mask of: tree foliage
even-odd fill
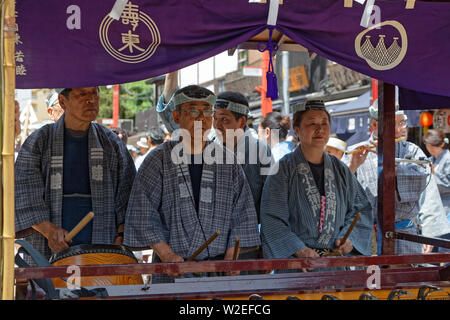
[[[154,85],[145,84],[146,80],[136,82],[121,84],[119,88],[119,119],[134,119],[136,114],[137,113],[153,107],[153,95]],[[113,86],[100,86],[100,102],[99,119],[106,118],[112,118],[113,114]]]

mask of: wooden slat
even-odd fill
[[[366,283],[368,275],[364,270],[357,271],[346,271],[299,273],[267,275],[261,275],[230,277],[224,277],[185,279],[176,280],[174,284],[153,284],[149,291],[141,291],[142,286],[131,285],[107,287],[109,296],[145,299],[171,299],[175,297],[187,299],[221,297],[236,298],[241,297],[247,300],[250,295],[255,293],[265,296],[273,295],[272,300],[288,294],[313,293],[322,294],[340,291],[346,291],[354,296],[351,291],[359,291],[368,292]],[[380,270],[380,289],[396,286],[401,282],[403,288],[413,287],[417,288],[422,286],[423,282],[440,286],[446,285],[439,281],[439,268],[424,268],[416,269],[408,268],[406,269],[386,269]],[[362,292],[358,292],[357,299]]]
[[[119,265],[96,265],[80,266],[80,271],[83,276],[93,276],[127,274],[142,274],[165,273],[169,272],[176,273],[207,272],[262,270],[294,269],[307,268],[331,268],[349,266],[392,265],[434,263],[450,262],[450,253],[434,253],[425,255],[393,255],[371,256],[335,257],[300,258],[290,259],[263,259],[215,261],[172,263],[133,264]],[[15,268],[15,277],[23,279],[44,278],[60,277],[67,276],[67,267],[62,266],[60,267],[49,267]]]
[[[379,81],[378,114],[378,166],[383,168],[378,178],[378,222],[382,229],[383,238],[382,247],[383,245],[382,254],[389,255],[395,254],[395,241],[392,234],[395,230],[395,189],[396,184],[395,169],[395,145],[394,141],[395,137],[395,88],[393,85]],[[391,233],[393,237],[386,237]]]

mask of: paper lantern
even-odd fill
[[[420,115],[420,125],[424,127],[427,127],[432,125],[433,123],[433,117],[432,113],[427,111],[428,112],[422,112]]]

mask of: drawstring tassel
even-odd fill
[[[278,99],[278,89],[277,78],[273,68],[273,62],[272,57],[274,52],[278,51],[278,44],[272,42],[272,34],[275,27],[271,26],[269,28],[270,35],[269,33],[269,40],[266,46],[262,49],[260,48],[260,44],[266,44],[264,43],[259,43],[258,48],[259,52],[269,51],[269,63],[268,70],[266,74],[267,84],[267,88],[266,97],[271,99],[272,101]]]

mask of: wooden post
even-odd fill
[[[12,300],[14,297],[14,242],[15,238],[14,215],[14,160],[15,128],[15,32],[15,0],[6,0],[3,5],[2,10],[2,26],[3,40],[1,45],[3,46],[2,67],[2,76],[3,80],[2,93],[3,123],[2,130],[2,157],[3,161],[2,170],[2,181],[3,193],[2,197],[3,207],[3,212],[2,257],[1,261],[2,267],[2,300]]]
[[[396,188],[395,163],[395,86],[379,81],[378,88],[379,88],[378,101],[378,167],[383,169],[379,171],[378,184],[378,226],[381,227],[382,235],[382,254],[389,255],[395,254],[395,239],[392,237],[395,230],[395,192]]]

